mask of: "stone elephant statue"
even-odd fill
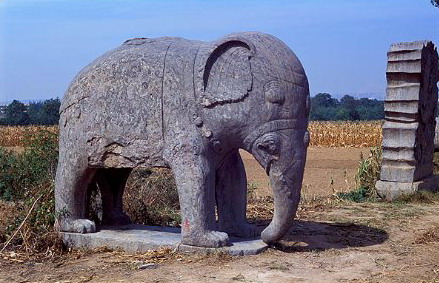
[[[87,233],[96,231],[95,223],[87,219],[87,191],[97,183],[102,193],[103,221],[109,224],[124,224],[130,221],[122,208],[122,196],[125,184],[132,169],[138,167],[171,167],[177,184],[182,216],[182,244],[217,248],[228,244],[228,236],[251,237],[257,235],[257,229],[246,222],[246,173],[238,149],[244,149],[253,155],[269,175],[274,197],[274,217],[260,236],[267,244],[277,241],[289,230],[298,207],[309,135],[307,131],[309,108],[309,86],[303,67],[293,52],[280,40],[270,35],[257,32],[234,33],[212,42],[196,41],[173,37],[132,39],[97,59],[86,67],[74,78],[63,99],[60,111],[59,161],[55,183],[56,209],[59,213],[58,223],[61,231]]]

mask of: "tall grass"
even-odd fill
[[[0,148],[0,201],[9,203],[13,208],[14,213],[13,217],[0,217],[0,238],[8,239],[8,244],[30,252],[53,251],[48,247],[60,247],[58,239],[53,229],[55,218],[54,195],[54,178],[58,155],[57,146],[57,135],[47,130],[41,130],[32,134],[28,132],[23,139],[25,149],[21,152],[15,152]],[[4,242],[0,249],[6,248]]]

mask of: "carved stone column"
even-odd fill
[[[438,189],[439,185],[438,178],[433,176],[433,160],[435,127],[436,123],[435,118],[437,107],[438,93],[437,82],[439,78],[438,55],[436,48],[431,41],[420,41],[414,42],[392,44],[388,53],[387,78],[388,83],[385,104],[385,122],[383,126],[382,161],[380,180],[375,184],[379,195],[388,200],[392,200],[402,194],[409,194],[421,189]]]

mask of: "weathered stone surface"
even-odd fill
[[[404,84],[396,86],[391,86],[387,87],[386,98],[386,102],[394,102],[392,101],[399,102],[408,101],[412,102],[414,101],[418,101],[419,99],[420,84],[418,83],[406,83],[408,84]]]
[[[411,182],[401,182],[381,181],[377,181],[376,186],[378,192],[381,197],[386,200],[391,201],[403,195],[407,195],[412,194],[420,190],[426,190],[436,192],[438,192],[439,184],[439,176],[434,175],[421,180],[423,181]]]
[[[402,162],[396,162],[389,164],[388,165],[388,161],[384,160],[382,162],[380,179],[383,181],[400,182],[404,182],[408,183],[413,181],[413,177],[415,174],[416,168],[415,166],[411,166],[408,164],[399,164]]]
[[[391,102],[393,101],[386,100],[385,106],[384,109],[386,112],[394,112],[401,113],[402,115],[406,114],[410,114],[415,115],[418,113],[418,101],[399,101]]]
[[[392,44],[388,54],[387,79],[388,83],[387,94],[385,101],[385,110],[386,120],[383,126],[383,156],[380,180],[376,186],[379,193],[389,199],[402,193],[415,192],[419,185],[411,185],[433,175],[433,165],[432,161],[434,148],[435,116],[437,107],[438,91],[436,83],[439,79],[438,54],[436,49],[432,42],[428,41]]]
[[[439,151],[439,118],[436,118],[436,123],[435,134],[434,143],[435,151]]]
[[[417,122],[413,123],[400,123],[386,120],[383,126],[383,140],[382,144],[383,148],[413,148],[415,144],[416,140],[416,133],[419,126]]]
[[[205,42],[167,37],[153,39],[143,38],[128,40],[121,46],[101,56],[81,71],[72,82],[63,99],[60,114],[60,153],[55,185],[56,209],[59,214],[60,231],[86,233],[96,232],[96,224],[88,219],[88,192],[97,187],[102,191],[103,223],[119,226],[130,222],[122,207],[122,196],[126,181],[132,169],[136,167],[168,167],[172,169],[178,189],[182,218],[182,244],[207,247],[220,247],[228,244],[229,236],[254,237],[259,231],[246,222],[246,175],[238,149],[242,148],[253,154],[270,176],[275,198],[275,210],[272,222],[260,235],[267,243],[279,240],[291,226],[299,200],[308,140],[307,129],[309,109],[309,93],[306,75],[301,64],[295,55],[284,43],[272,36],[256,32],[233,34],[212,42]],[[218,220],[215,214],[216,205]]]
[[[411,162],[416,160],[414,149],[413,147],[409,148],[406,148],[400,147],[398,148],[384,148],[383,152],[382,153],[382,157],[383,161],[387,160],[392,161],[407,161]]]
[[[258,238],[248,239],[243,239],[232,237],[230,239],[230,246],[219,248],[204,248],[185,245],[181,245],[181,235],[180,228],[147,226],[131,224],[129,225],[114,227],[103,227],[99,232],[86,234],[76,233],[61,232],[64,244],[69,247],[76,248],[88,248],[92,249],[96,248],[107,247],[113,249],[121,249],[130,253],[144,252],[155,249],[168,247],[180,252],[198,252],[209,253],[221,251],[233,255],[254,255],[265,251],[269,246]]]

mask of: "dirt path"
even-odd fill
[[[66,257],[50,262],[20,261],[19,255],[15,255],[15,262],[6,254],[0,261],[0,282],[33,282],[37,281],[58,282],[242,282],[429,282],[437,282],[439,278],[439,217],[437,213],[439,205],[399,205],[382,203],[382,204],[353,204],[329,208],[309,207],[301,211],[294,227],[279,247],[257,256],[233,257],[218,254],[209,256],[193,255],[174,255],[167,253],[155,258],[148,254],[142,255],[129,255],[118,252],[106,252],[83,254],[73,253]]]

